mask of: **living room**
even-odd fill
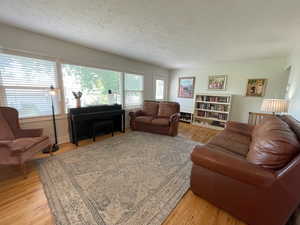
[[[0,224],[9,225],[45,224],[49,225],[92,224],[111,225],[115,224],[192,225],[200,224],[211,225],[269,225],[300,224],[300,201],[298,175],[300,171],[299,139],[300,101],[300,51],[298,47],[300,18],[298,11],[300,3],[296,1],[249,2],[173,1],[50,1],[16,1],[2,0],[0,11],[0,219]]]

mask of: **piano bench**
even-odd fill
[[[97,129],[102,128],[107,128],[107,127],[111,128],[111,132],[113,137],[114,135],[114,121],[112,120],[106,120],[104,121],[97,121],[92,124],[92,133],[93,141],[95,142],[96,133]]]

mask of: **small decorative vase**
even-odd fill
[[[73,95],[76,100],[76,107],[79,108],[81,107],[81,102],[82,92],[78,91],[80,92],[74,92],[73,90],[73,93],[72,91]]]
[[[81,107],[81,100],[82,99],[78,98],[76,100],[76,107],[79,108]]]

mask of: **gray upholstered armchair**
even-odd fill
[[[22,170],[24,176],[26,177],[26,168],[25,163],[29,160],[33,158],[34,154],[40,151],[45,149],[50,148],[50,141],[48,136],[42,136],[42,129],[21,129],[19,124],[18,113],[14,108],[4,107],[0,107],[0,165],[19,165]]]

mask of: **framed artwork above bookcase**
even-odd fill
[[[212,126],[221,128],[225,127],[225,123],[230,120],[231,103],[232,99],[232,95],[220,94],[214,94],[208,93],[206,94],[197,94],[195,97],[195,110],[194,114],[193,121],[196,124]]]

